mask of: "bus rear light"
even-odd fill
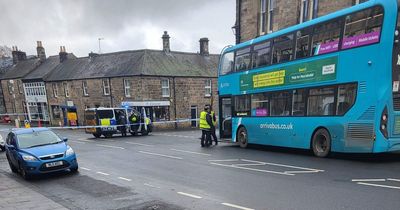
[[[387,140],[388,138],[387,123],[388,121],[387,108],[385,107],[381,115],[380,128],[380,130],[383,135]]]

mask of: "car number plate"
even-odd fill
[[[58,161],[56,162],[46,163],[46,167],[50,168],[48,167],[54,167],[58,166],[63,165],[63,162],[62,161]]]

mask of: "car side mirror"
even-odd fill
[[[68,140],[68,138],[64,137],[63,140],[65,142],[69,141]]]
[[[7,145],[7,147],[11,150],[15,150],[15,146],[13,145]]]

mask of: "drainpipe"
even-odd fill
[[[111,82],[111,78],[108,78],[109,85],[110,91],[110,103],[111,101],[110,106],[113,107],[114,107],[113,99],[112,88]]]
[[[175,81],[175,77],[173,77],[173,91],[174,97],[173,95],[174,99],[173,97],[174,105],[174,109],[175,121],[177,120],[177,114],[176,109],[177,111],[176,106],[176,86],[175,88],[176,84]],[[175,129],[178,129],[178,124],[176,121],[175,124]]]

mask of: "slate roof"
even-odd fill
[[[55,56],[50,56],[33,71],[32,71],[25,76],[22,80],[25,81],[40,80],[52,71],[56,66],[60,64],[60,60],[59,55],[53,55]],[[74,59],[77,57],[71,53],[68,54],[68,59]]]
[[[35,57],[36,58],[31,58],[26,60],[20,61],[16,64],[9,67],[3,75],[2,74],[0,78],[1,80],[8,79],[14,79],[21,78],[25,76],[35,69],[40,63],[39,59]]]
[[[82,79],[133,76],[143,75],[150,76],[176,76],[199,77],[217,77],[217,70],[219,55],[213,55],[205,56],[195,53],[172,52],[168,53],[158,50],[149,50],[144,50],[127,51],[96,55],[95,57],[86,57],[66,60],[61,64],[56,66],[54,70],[49,73],[44,79],[46,81],[57,81]]]

